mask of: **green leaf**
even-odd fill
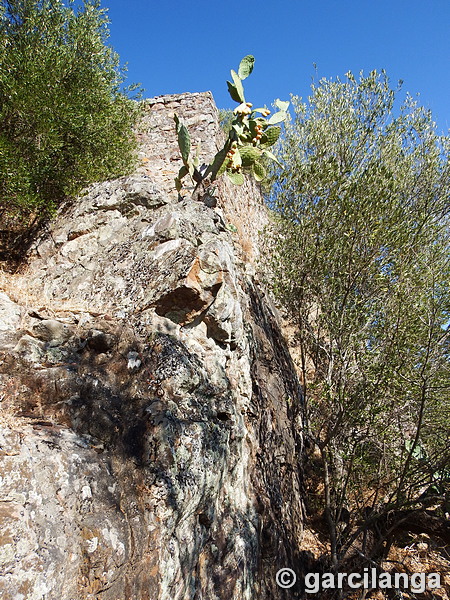
[[[184,165],[179,169],[178,179],[183,179],[189,172],[188,168]]]
[[[279,137],[281,133],[281,127],[269,127],[264,133],[262,137],[260,142],[262,147],[269,147],[275,144]]]
[[[265,121],[266,123],[265,119],[261,118],[255,118],[257,119],[252,119],[248,121],[248,123],[251,135],[250,139],[252,139],[256,136],[257,130],[257,125],[259,125],[264,127]]]
[[[179,192],[182,188],[182,179],[189,173],[189,169],[184,165],[180,168],[178,175],[175,179],[175,183],[176,189]]]
[[[242,136],[244,133],[244,126],[240,123],[236,123],[232,125],[232,128],[236,133],[238,137]]]
[[[237,87],[229,81],[227,81],[228,90],[230,95],[233,100],[239,103],[243,103],[237,89]]]
[[[285,112],[286,112],[290,104],[290,102],[288,101],[282,101],[278,99],[274,103],[280,111]]]
[[[244,91],[243,87],[242,82],[237,73],[233,70],[231,70],[231,74],[237,94],[239,98],[239,103],[244,103],[245,101]]]
[[[270,159],[277,163],[279,166],[284,167],[273,153],[266,149],[263,149],[262,151],[262,155],[265,156]]]
[[[228,170],[227,175],[233,184],[237,185],[241,185],[245,182],[244,175],[240,172],[232,172]]]
[[[178,139],[178,143],[182,157],[184,163],[187,164],[189,157],[191,145],[190,139],[190,135],[185,125],[180,122],[178,117],[175,113],[174,118],[176,125]]]
[[[238,70],[238,75],[241,80],[243,80],[251,74],[253,70],[255,59],[252,55],[246,55],[241,61]]]
[[[233,168],[236,168],[241,166],[242,164],[242,160],[240,152],[237,148],[231,159]]]
[[[244,167],[248,167],[252,165],[256,161],[261,157],[261,151],[255,147],[251,146],[242,146],[239,150],[242,160],[242,164]]]
[[[267,176],[266,170],[262,164],[258,162],[255,162],[252,167],[252,171],[256,181],[260,182],[260,181],[264,180]]]
[[[229,146],[227,143],[220,151],[216,153],[213,162],[208,169],[211,174],[211,179],[212,181],[222,174],[226,169],[226,159]]]
[[[196,153],[193,162],[194,167],[197,168],[198,168],[200,161],[200,151],[201,145],[200,141],[199,141],[196,147]]]
[[[274,125],[281,122],[285,120],[287,116],[286,112],[280,110],[272,115],[270,119],[266,122],[270,125]]]
[[[228,160],[224,160],[221,164],[216,174],[215,178],[219,177],[225,173],[227,169]],[[211,179],[214,180],[214,178]]]

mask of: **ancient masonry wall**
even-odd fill
[[[159,188],[173,198],[177,197],[174,181],[182,164],[176,136],[173,115],[177,114],[189,130],[193,149],[200,143],[200,161],[209,164],[217,151],[221,148],[225,138],[219,124],[219,114],[211,92],[159,96],[143,101],[144,113],[137,132],[139,143],[139,165],[136,173],[148,175]],[[219,205],[228,223],[237,229],[238,249],[246,260],[254,260],[258,257],[259,234],[268,223],[267,211],[264,205],[260,188],[250,176],[243,186],[235,186],[224,175],[217,183],[217,193]],[[185,186],[180,193],[184,196],[189,196],[195,188],[187,176],[183,181]]]

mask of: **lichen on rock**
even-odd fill
[[[24,306],[0,292],[0,522],[0,596],[6,600],[138,599],[167,600],[207,599],[258,600],[285,598],[285,592],[275,584],[275,574],[280,567],[301,568],[299,545],[302,527],[302,414],[301,391],[272,305],[256,279],[254,266],[242,260],[257,254],[256,234],[246,238],[253,246],[243,253],[237,235],[226,225],[240,217],[243,231],[251,232],[252,209],[259,228],[264,214],[261,200],[244,187],[241,217],[223,186],[216,207],[171,194],[163,170],[173,170],[172,130],[163,126],[174,107],[190,121],[196,105],[209,107],[205,118],[190,123],[200,136],[220,135],[210,94],[185,95],[150,101],[141,136],[144,155],[157,135],[160,158],[148,161],[135,175],[91,186],[75,205],[64,208],[34,247],[25,276],[40,305]]]

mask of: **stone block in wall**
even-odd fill
[[[153,182],[173,200],[177,198],[174,181],[182,164],[173,117],[175,112],[189,129],[193,149],[200,142],[200,161],[209,164],[218,150],[224,145],[225,137],[219,123],[219,114],[211,92],[161,96],[144,101],[144,114],[138,128],[139,152],[140,162],[136,173],[150,177]],[[250,176],[242,186],[234,186],[225,174],[217,181],[218,206],[223,212],[228,223],[234,227],[237,232],[235,239],[244,260],[253,261],[258,257],[259,234],[268,224],[268,217],[260,187]],[[194,192],[194,185],[185,177],[182,195],[188,197]]]

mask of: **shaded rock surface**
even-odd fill
[[[135,175],[92,186],[75,206],[63,209],[47,234],[36,244],[26,277],[39,302],[25,306],[0,292],[0,596],[6,600],[70,600],[86,599],[125,600],[276,599],[301,597],[297,587],[285,591],[276,585],[275,574],[282,566],[301,571],[302,493],[301,487],[302,411],[300,387],[272,305],[258,283],[253,265],[244,262],[237,238],[228,227],[226,186],[220,190],[216,209],[169,193],[163,179],[138,170]],[[260,196],[246,197],[245,219],[251,219],[251,205],[259,228],[263,220]],[[157,123],[171,109],[160,98]],[[177,98],[181,116],[184,100],[191,110],[191,94]],[[209,124],[218,127],[214,116]]]

